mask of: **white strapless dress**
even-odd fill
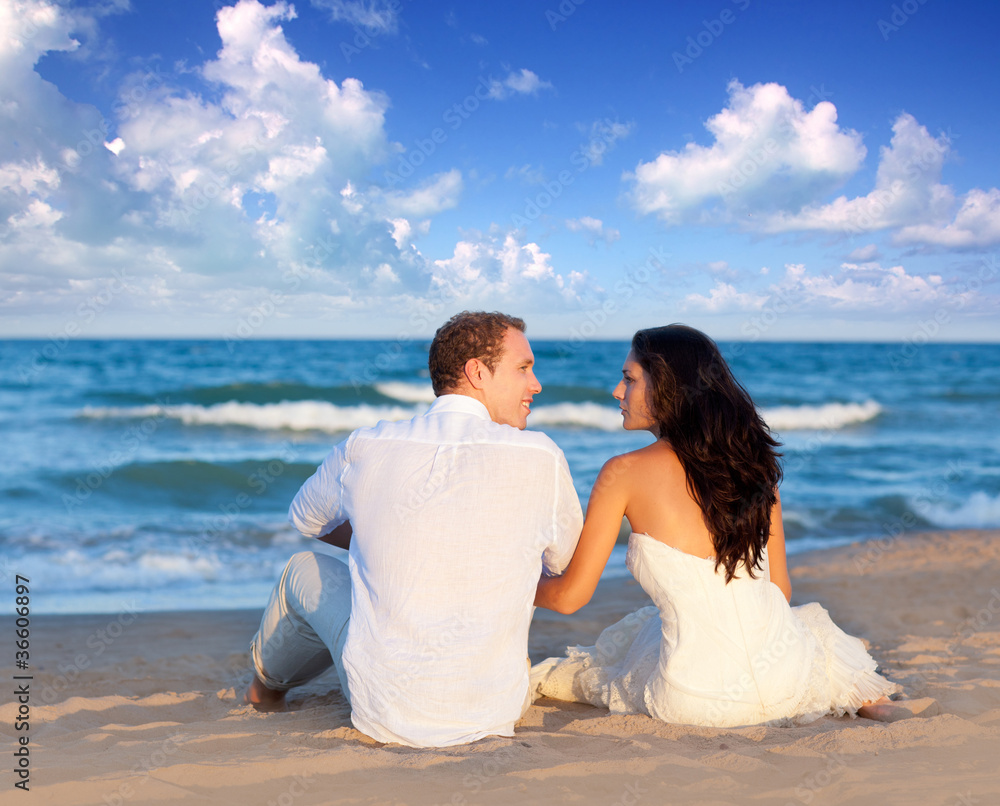
[[[859,639],[849,636],[833,623],[825,609],[815,603],[790,608],[779,588],[768,580],[767,566],[752,579],[743,572],[726,585],[723,570],[716,574],[714,561],[686,554],[644,534],[631,534],[625,564],[655,604],[632,613],[604,630],[593,647],[568,647],[566,658],[550,658],[532,667],[532,690],[541,696],[605,707],[614,713],[643,713],[670,723],[725,727],[759,724],[804,724],[827,714],[855,716],[861,704],[902,690],[875,672],[876,664]]]

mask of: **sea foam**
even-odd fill
[[[816,406],[807,405],[797,406],[784,406],[761,410],[761,415],[770,428],[777,432],[796,430],[835,430],[850,425],[869,421],[877,417],[884,410],[876,401],[869,400],[862,403],[832,403]]]
[[[403,402],[414,403],[433,403],[436,397],[432,386],[428,384],[421,384],[395,381],[390,382],[378,383],[374,385],[375,390],[383,395]]]
[[[376,387],[382,394],[413,402],[411,406],[373,405],[339,406],[325,401],[309,400],[262,404],[244,403],[232,401],[208,406],[185,404],[166,406],[151,405],[131,407],[86,407],[80,415],[90,418],[131,418],[164,417],[178,420],[187,425],[202,426],[240,426],[259,429],[315,430],[330,433],[338,433],[373,425],[382,420],[406,420],[423,412],[434,398],[429,389],[415,384],[387,383]],[[863,403],[831,403],[819,406],[780,407],[762,410],[762,415],[771,429],[778,432],[794,430],[831,430],[875,419],[883,410],[877,402],[869,400]],[[604,431],[618,431],[622,422],[619,409],[591,402],[567,403],[534,407],[529,422],[532,427],[563,426]]]
[[[227,426],[234,425],[258,429],[316,430],[331,433],[345,432],[374,424],[381,420],[402,420],[409,419],[425,410],[426,406],[420,405],[411,407],[362,405],[354,406],[339,406],[323,401],[287,401],[273,404],[257,404],[230,402],[207,406],[188,404],[168,406],[148,406],[113,408],[85,408],[81,416],[95,418],[131,418],[164,417],[179,420],[186,425],[209,426]]]
[[[918,498],[912,501],[913,509],[923,515],[936,525],[947,528],[995,528],[1000,521],[1000,495],[994,497],[983,491],[975,491],[966,500],[957,506],[948,506],[943,503],[928,503]]]
[[[568,426],[608,431],[621,430],[622,418],[619,409],[588,402],[583,403],[563,403],[533,408],[529,420],[531,427],[546,426]]]

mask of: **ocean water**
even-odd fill
[[[415,415],[433,400],[426,368],[427,341],[0,341],[0,436],[7,460],[0,464],[0,577],[29,576],[35,612],[114,612],[126,606],[138,610],[261,607],[289,554],[321,545],[300,536],[286,523],[287,505],[333,445],[356,427]],[[1000,526],[1000,345],[940,345],[724,343],[722,349],[784,447],[782,497],[790,552],[929,529]],[[537,396],[528,427],[547,432],[564,450],[584,505],[601,464],[612,455],[646,444],[650,435],[623,432],[611,390],[617,382],[627,342],[533,342],[542,394]],[[618,549],[605,574],[625,575],[623,550]]]

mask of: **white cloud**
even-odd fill
[[[877,259],[880,255],[878,247],[874,244],[868,244],[852,251],[848,256],[848,261],[862,263],[872,261]]]
[[[324,78],[316,64],[300,60],[277,23],[295,17],[294,9],[283,1],[267,8],[254,0],[241,0],[236,6],[224,8],[218,13],[218,29],[224,45],[216,60],[205,65],[203,75],[227,89],[221,107],[236,120],[248,120],[263,125],[268,139],[281,138],[283,134],[312,130],[315,134],[336,140],[341,149],[334,162],[349,162],[351,157],[373,160],[383,157],[386,146],[383,124],[388,100],[382,93],[366,91],[358,79],[346,78],[339,87],[335,81]]]
[[[251,273],[271,274],[307,264],[323,266],[335,287],[369,267],[399,257],[385,226],[383,210],[357,219],[370,197],[362,189],[355,198],[337,194],[347,185],[365,189],[371,168],[392,151],[384,130],[385,95],[367,91],[359,81],[349,78],[339,84],[323,76],[316,64],[301,60],[286,38],[280,23],[295,19],[294,9],[284,2],[265,7],[255,0],[243,0],[218,12],[217,21],[223,48],[197,72],[218,90],[218,102],[170,87],[167,82],[154,86],[129,108],[129,116],[119,124],[119,135],[128,145],[114,162],[113,172],[121,184],[142,195],[146,208],[146,228],[136,237],[160,239],[169,250],[169,232],[182,232],[196,249],[175,249],[171,259],[186,271],[210,274],[238,271],[247,281]],[[351,238],[330,236],[350,232]]]
[[[76,9],[39,0],[15,3],[5,0],[0,5],[0,145],[0,222],[7,222],[9,228],[0,239],[0,275],[20,273],[20,266],[31,265],[36,273],[44,276],[47,268],[41,257],[49,254],[56,262],[51,268],[55,278],[78,271],[106,271],[106,267],[70,258],[63,234],[85,248],[96,242],[106,242],[113,230],[107,218],[121,216],[126,199],[108,173],[113,155],[104,146],[109,132],[96,108],[67,100],[52,83],[43,80],[33,67],[49,51],[76,52],[81,50],[70,32],[90,30],[94,23],[88,16],[110,13],[115,9],[101,5],[90,9]]]
[[[332,20],[341,21],[353,26],[361,26],[369,35],[386,33],[393,34],[398,31],[398,23],[401,4],[399,0],[309,0],[313,6],[329,11]]]
[[[737,279],[741,276],[741,272],[733,267],[725,260],[717,260],[702,264],[704,270],[712,276],[732,281]],[[761,273],[766,274],[769,270],[762,266]]]
[[[582,232],[586,234],[589,242],[592,246],[599,240],[604,240],[608,245],[620,239],[620,231],[612,228],[606,228],[600,219],[585,216],[578,219],[568,219],[565,224],[569,230],[575,232]]]
[[[504,80],[500,81],[495,79],[491,80],[488,91],[489,97],[499,100],[505,99],[517,94],[533,95],[544,89],[553,89],[551,82],[541,80],[533,71],[523,68],[519,71],[511,71]]]
[[[808,275],[803,264],[787,264],[785,278],[771,287],[771,291],[783,300],[790,301],[793,307],[804,306],[829,310],[867,310],[878,309],[898,311],[919,310],[944,304],[964,305],[964,292],[949,287],[937,273],[925,276],[909,274],[902,266],[882,267],[876,263],[859,264],[843,263],[839,272]]]
[[[387,216],[403,216],[409,218],[418,218],[432,216],[456,206],[463,187],[462,173],[455,168],[447,172],[430,177],[414,189],[406,191],[383,191],[373,188],[372,197],[376,204],[380,203],[384,208],[382,212]]]
[[[705,123],[715,141],[708,147],[690,143],[681,151],[661,153],[653,162],[640,163],[633,174],[625,175],[634,182],[631,195],[634,204],[641,213],[657,215],[670,224],[702,217],[704,205],[714,203],[726,211],[749,208],[799,206],[834,188],[857,170],[866,153],[858,133],[838,127],[836,107],[825,100],[808,111],[780,85],[772,83],[745,87],[735,80],[729,83],[729,101],[726,108]]]
[[[989,247],[1000,243],[1000,190],[973,188],[959,199],[953,188],[941,182],[943,165],[951,153],[950,139],[943,134],[935,138],[909,114],[903,113],[895,121],[890,146],[880,149],[880,160],[874,189],[864,196],[848,199],[842,196],[828,204],[809,206],[797,212],[776,214],[763,222],[764,231],[779,232],[795,230],[837,231],[852,234],[890,229],[895,244],[920,245],[957,250]]]
[[[125,144],[121,137],[118,137],[110,142],[105,142],[104,145],[108,150],[116,156],[125,148]]]
[[[911,114],[903,113],[896,118],[890,143],[880,148],[874,189],[853,199],[842,195],[828,202],[829,193],[859,169],[867,153],[858,133],[838,127],[836,107],[824,100],[808,111],[779,84],[760,84],[747,88],[733,80],[727,107],[705,123],[715,140],[709,147],[690,143],[682,150],[662,153],[653,161],[639,164],[626,178],[632,180],[631,201],[642,214],[657,214],[666,224],[739,222],[740,228],[772,234],[788,232],[824,232],[851,235],[888,230],[894,243],[957,250],[986,248],[1000,243],[1000,190],[975,188],[962,195],[942,182],[942,169],[952,150],[948,135],[932,136]]]
[[[588,281],[585,274],[577,272],[557,273],[551,264],[551,256],[533,242],[521,244],[516,233],[510,232],[503,234],[477,235],[457,243],[452,258],[433,261],[433,285],[460,300],[487,300],[497,299],[525,304],[542,305],[556,300],[576,302]]]
[[[519,179],[522,183],[530,185],[539,185],[545,183],[545,176],[543,170],[526,163],[519,167],[510,166],[504,174],[504,178],[508,180],[515,179]]]
[[[969,310],[974,298],[966,284],[959,281],[947,281],[939,274],[918,275],[908,273],[903,266],[883,267],[877,263],[856,264],[844,262],[837,270],[812,274],[808,273],[804,264],[786,264],[783,278],[765,288],[738,290],[733,284],[717,279],[707,294],[691,293],[684,299],[686,309],[714,313],[768,311],[773,313],[810,316],[864,312],[881,312],[925,314],[931,311],[948,311]]]
[[[26,229],[50,227],[62,217],[62,213],[54,209],[44,201],[34,199],[29,203],[27,208],[23,213],[12,215],[6,220],[11,229]]]
[[[380,285],[385,286],[399,284],[400,278],[388,263],[383,263],[373,268],[367,266],[362,269],[362,276],[371,281],[376,285]]]
[[[589,140],[580,146],[580,154],[586,158],[588,166],[598,166],[603,163],[604,155],[614,148],[618,140],[622,139],[630,135],[634,130],[635,126],[634,122],[624,123],[607,119],[592,122],[589,128]]]
[[[36,159],[33,163],[23,162],[16,163],[11,162],[0,165],[0,188],[7,192],[19,195],[28,194],[44,193],[59,186],[60,182],[60,176],[58,170],[45,164],[41,159]]]
[[[1000,190],[993,188],[988,191],[977,189],[970,190],[963,199],[953,221],[938,221],[926,224],[913,224],[901,228],[895,237],[896,242],[903,244],[924,244],[954,249],[984,248],[1000,244]]]
[[[329,154],[318,137],[313,145],[287,145],[281,151],[270,158],[266,170],[257,175],[255,183],[258,189],[272,193],[280,193],[293,186],[300,180],[311,177],[323,168]]]
[[[405,250],[411,247],[413,240],[419,235],[425,235],[429,232],[430,226],[430,220],[425,220],[415,224],[405,218],[394,218],[387,221],[391,226],[391,236],[396,244],[397,248],[401,251]]]
[[[388,221],[431,217],[456,206],[464,186],[461,172],[455,168],[446,172],[429,177],[412,189],[404,190],[386,190],[373,185],[362,192],[349,180],[340,192],[341,206],[352,215],[352,227],[356,228],[359,222]]]
[[[72,14],[55,3],[43,2],[32,2],[18,3],[6,2],[0,5],[0,29],[5,33],[0,39],[0,71],[8,80],[18,74],[23,75],[31,72],[31,68],[44,53],[51,51],[73,51],[79,47],[79,42],[70,35],[77,26]]]
[[[948,137],[933,138],[911,115],[903,113],[893,125],[893,136],[889,146],[880,149],[880,159],[874,189],[867,195],[850,199],[842,196],[827,204],[806,206],[795,212],[779,212],[761,219],[762,228],[769,232],[804,230],[834,231],[855,234],[903,226],[908,222],[946,215],[953,202],[952,190],[940,184],[941,169],[949,150]]]
[[[349,78],[339,85],[322,77],[315,65],[299,60],[277,23],[294,18],[294,11],[283,2],[269,7],[245,0],[218,13],[222,49],[199,72],[222,91],[218,103],[169,87],[167,78],[133,79],[124,87],[117,136],[112,138],[96,109],[71,103],[29,68],[38,54],[20,53],[21,80],[12,84],[21,110],[19,139],[39,150],[31,161],[3,164],[4,179],[16,169],[17,184],[51,205],[55,194],[64,213],[51,243],[76,254],[77,271],[98,274],[107,271],[105,250],[86,246],[112,243],[124,257],[131,249],[136,272],[166,264],[199,274],[267,272],[308,259],[318,241],[338,228],[337,216],[347,216],[331,190],[353,179],[361,180],[389,150],[383,127],[387,99]],[[248,194],[258,194],[272,211],[263,218],[249,218],[242,206]],[[49,7],[38,4],[55,33],[72,27]],[[28,42],[54,42],[65,49],[72,45],[40,29]],[[0,265],[12,264],[22,245],[10,243]],[[359,254],[356,265],[378,265],[373,255]],[[331,252],[327,264],[339,257],[349,272],[353,262]],[[165,260],[150,260],[150,252],[162,247]],[[380,223],[376,230],[391,247],[390,238]],[[33,128],[47,133],[43,138],[29,133]],[[259,256],[262,243],[269,256]],[[28,10],[25,18],[39,19]]]
[[[315,64],[300,58],[281,27],[296,18],[292,5],[242,0],[217,12],[220,51],[203,65],[174,75],[151,71],[127,77],[108,126],[98,108],[70,101],[32,69],[47,50],[76,48],[68,33],[80,27],[62,6],[27,0],[15,15],[12,2],[0,0],[0,23],[19,36],[0,38],[0,95],[9,114],[0,115],[0,304],[18,315],[70,316],[83,283],[106,282],[113,272],[128,271],[129,280],[112,302],[115,309],[145,322],[160,314],[218,329],[230,315],[279,291],[285,303],[276,316],[337,315],[336,305],[406,312],[405,305],[461,281],[417,251],[413,240],[429,231],[432,217],[456,205],[464,188],[460,170],[445,170],[404,191],[371,184],[388,158],[401,148],[388,140],[384,125],[389,99],[352,78],[332,81]],[[558,272],[537,245],[490,237],[478,243],[481,290],[533,288],[551,303],[572,304],[588,278]],[[509,76],[509,92],[533,92],[546,87],[528,70]],[[468,238],[455,247],[456,256],[471,242]]]
[[[682,303],[685,310],[700,310],[712,313],[720,313],[732,311],[759,310],[769,298],[766,294],[762,295],[746,292],[739,292],[732,284],[717,280],[714,287],[710,289],[707,296],[694,293],[687,295]]]

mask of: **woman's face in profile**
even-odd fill
[[[649,430],[657,433],[656,423],[651,415],[648,400],[650,385],[650,378],[648,374],[636,360],[634,354],[630,351],[622,367],[622,378],[613,392],[613,397],[619,401],[623,419],[623,427],[627,430]]]

